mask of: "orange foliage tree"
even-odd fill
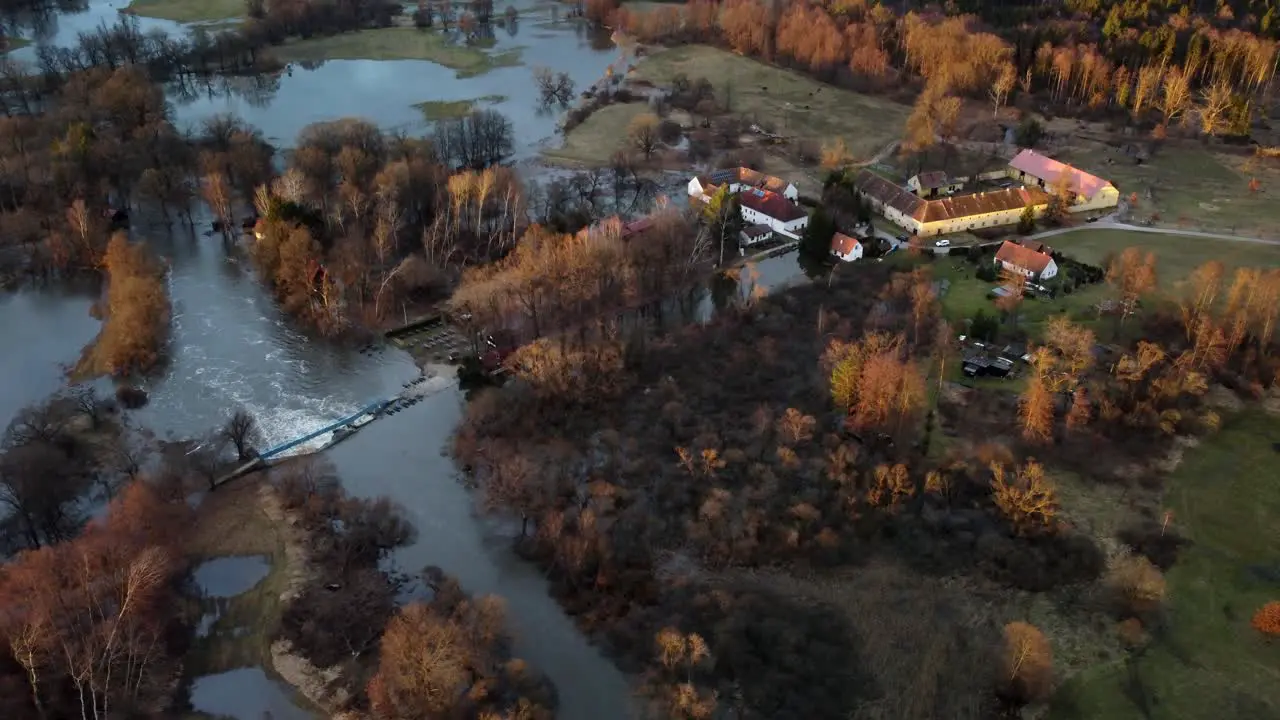
[[[1280,637],[1280,601],[1270,601],[1262,606],[1254,615],[1251,622],[1252,626],[1260,632],[1271,637]]]
[[[163,267],[144,245],[130,243],[125,233],[117,233],[111,238],[102,261],[107,279],[107,293],[102,305],[103,324],[98,336],[86,350],[77,368],[78,372],[90,375],[124,376],[134,373],[144,373],[154,368],[161,359],[163,346],[168,336],[171,309]]]
[[[170,699],[172,677],[179,671],[180,658],[169,644],[177,605],[173,583],[182,569],[176,550],[191,513],[185,501],[166,502],[146,483],[134,482],[110,504],[105,519],[92,523],[78,539],[22,553],[8,565],[0,583],[0,603],[7,611],[0,616],[0,635],[8,640],[13,657],[21,665],[28,682],[28,692],[37,713],[46,717],[109,717],[163,714]]]

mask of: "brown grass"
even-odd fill
[[[898,138],[909,111],[907,107],[887,99],[856,93],[821,83],[811,77],[708,46],[690,45],[660,50],[642,60],[628,77],[666,85],[677,74],[683,74],[691,80],[706,78],[716,87],[717,100],[730,111],[790,137],[826,142],[842,137],[856,162],[866,160]]]
[[[955,720],[983,717],[992,686],[990,654],[997,640],[999,623],[1005,613],[1004,602],[956,585],[956,580],[924,577],[892,563],[876,561],[864,567],[812,575],[766,571],[735,573],[726,583],[754,583],[804,603],[821,603],[835,608],[847,616],[858,636],[856,642],[863,650],[863,665],[874,675],[882,697],[861,705],[853,716],[859,720],[921,720],[944,717]]]

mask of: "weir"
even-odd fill
[[[430,395],[453,386],[454,380],[429,390],[421,385],[431,378],[423,376],[411,383],[409,387],[394,396],[373,402],[358,411],[318,429],[301,436],[276,445],[261,452],[251,461],[234,469],[214,482],[215,486],[269,466],[272,459],[291,449],[328,433],[334,433],[334,437],[314,452],[320,452],[347,438],[372,421],[412,404]]]

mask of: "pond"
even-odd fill
[[[193,580],[205,597],[218,598],[229,598],[246,592],[267,576],[270,570],[269,560],[264,556],[238,556],[218,558],[204,562],[193,571]]]
[[[216,717],[233,718],[237,720],[261,720],[268,712],[273,720],[312,720],[313,715],[295,705],[289,688],[280,682],[271,678],[260,668],[241,668],[218,674],[198,678],[193,682],[190,692],[190,701],[193,709]]]

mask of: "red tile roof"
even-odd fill
[[[644,232],[650,228],[654,222],[651,217],[645,217],[623,225],[621,232],[621,238],[626,239]]]
[[[1033,187],[1007,188],[990,191],[953,196],[927,201],[911,215],[922,223],[930,223],[973,216],[1002,211],[1021,209],[1029,205],[1033,206],[1046,204],[1049,198],[1045,192]]]
[[[759,190],[747,190],[739,194],[741,205],[783,222],[790,222],[808,216],[806,211],[777,193]]]
[[[1001,246],[996,255],[996,260],[1003,263],[1008,263],[1031,271],[1038,274],[1043,272],[1052,260],[1051,256],[1010,241],[1005,241]]]
[[[901,187],[867,170],[863,170],[855,177],[855,186],[859,191],[875,200],[923,223],[931,223],[1006,210],[1020,209],[1029,205],[1039,205],[1048,203],[1048,195],[1037,188],[1009,188],[929,200],[923,199]]]
[[[935,189],[947,185],[947,174],[943,171],[928,171],[920,173],[916,176],[917,181],[920,187],[924,189]]]
[[[758,188],[768,191],[782,193],[789,186],[788,182],[775,176],[768,175],[746,167],[736,167],[714,171],[705,175],[698,176],[699,183],[707,194],[714,194],[712,189],[723,183],[740,184]]]
[[[1033,150],[1028,149],[1020,152],[1010,163],[1010,167],[1043,180],[1046,184],[1051,185],[1059,179],[1064,172],[1068,173],[1070,190],[1086,198],[1092,198],[1103,188],[1112,183],[1038,153]]]
[[[832,241],[832,251],[842,256],[850,254],[860,244],[858,240],[838,232],[834,234]]]

